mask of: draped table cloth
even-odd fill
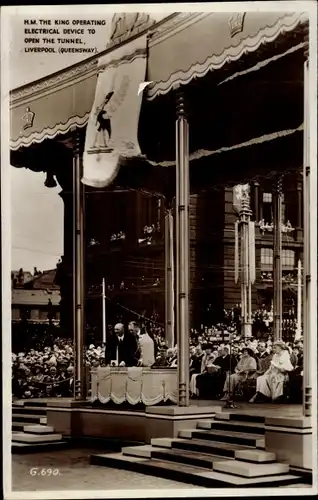
[[[150,406],[169,401],[175,404],[177,401],[177,369],[170,368],[162,369],[154,369],[138,367],[123,368],[113,367],[100,367],[91,371],[91,402],[98,401],[105,404],[111,401],[117,404],[121,404],[127,402],[132,405],[142,403],[147,406]]]

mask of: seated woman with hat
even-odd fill
[[[256,393],[249,402],[253,403],[256,402],[262,395],[274,401],[279,400],[283,395],[284,389],[284,385],[288,372],[291,372],[294,368],[291,362],[289,353],[283,341],[275,341],[272,347],[273,355],[269,369],[265,373],[265,374],[257,378],[256,385]]]
[[[244,347],[242,351],[242,355],[235,368],[235,374],[229,374],[228,372],[223,389],[224,395],[220,400],[227,400],[229,393],[235,394],[236,391],[241,384],[250,376],[255,372],[257,368],[257,364],[255,359],[253,356],[254,353],[251,349]]]

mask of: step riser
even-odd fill
[[[36,453],[50,451],[64,450],[68,446],[67,443],[61,442],[63,443],[46,443],[40,446],[34,444],[27,446],[23,447],[15,446],[13,442],[11,448],[12,454],[19,454]]]
[[[27,406],[38,407],[42,408],[43,407],[47,407],[47,403],[45,402],[39,402],[29,401],[25,401],[24,405]]]
[[[42,417],[42,416],[46,416],[47,412],[47,410],[46,409],[38,408],[25,408],[21,407],[23,408],[12,408],[12,415],[19,414],[23,414],[27,415],[29,414],[38,416],[38,415]]]
[[[222,442],[234,444],[236,444],[248,446],[255,447],[259,444],[258,441],[262,439],[261,437],[257,440],[252,438],[246,437],[247,438],[241,437],[237,437],[229,436],[225,434],[223,435],[219,435],[207,434],[194,431],[192,434],[192,438],[196,439],[217,441]]]
[[[55,444],[60,442],[60,440],[59,439],[55,440],[43,440],[38,442],[34,441],[35,442],[30,442],[22,440],[16,440],[12,439],[12,446],[13,446],[17,443],[24,444],[32,446],[35,446],[41,444]]]
[[[264,435],[265,433],[265,427],[260,425],[261,426],[256,427],[252,427],[237,425],[233,422],[230,422],[230,424],[226,424],[219,422],[213,422],[211,425],[210,429],[213,430],[213,429],[217,430],[232,431],[246,433],[256,434],[260,434]],[[201,428],[200,425],[199,428]]]
[[[111,458],[110,460],[105,458],[99,461],[97,457],[94,457],[94,460],[91,460],[91,464],[132,471],[152,476],[175,481],[196,486],[211,487],[229,487],[228,483],[209,479],[193,474],[183,472],[174,470],[165,469],[144,463],[132,462],[126,463],[122,463],[122,461]]]
[[[153,458],[161,460],[170,461],[188,465],[210,469],[212,469],[212,460],[188,457],[184,456],[179,456],[169,455],[163,452],[151,452],[151,458]]]
[[[249,415],[231,414],[230,416],[230,420],[228,421],[233,422],[237,421],[240,422],[254,422],[264,424],[265,422],[265,418],[264,416],[254,415]]]
[[[227,457],[234,458],[235,454],[235,450],[225,449],[221,449],[212,445],[213,444],[204,446],[193,443],[190,439],[188,443],[173,442],[172,444],[172,448],[175,449],[180,449],[196,451],[198,452],[210,454],[219,455],[223,457]]]
[[[20,425],[16,424],[12,425],[12,431],[19,431],[23,432],[25,424],[24,423]]]
[[[23,416],[19,416],[13,415],[12,419],[14,423],[15,422],[36,423],[40,424],[41,419],[45,417],[40,416],[38,417]]]
[[[91,459],[91,465],[95,465],[109,467],[117,469],[127,470],[165,479],[168,479],[196,486],[223,488],[233,488],[233,485],[226,482],[208,478],[206,478],[183,472],[179,472],[174,470],[164,469],[150,465],[144,462],[125,462],[111,458],[92,456]],[[290,485],[299,483],[299,479],[279,480],[279,476],[271,482],[265,484],[266,487],[281,486]],[[235,485],[234,488],[255,488],[264,486],[264,482],[261,480],[250,485]]]

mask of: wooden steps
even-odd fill
[[[12,414],[12,441],[11,445],[12,453],[27,453],[63,449],[67,446],[67,442],[63,440],[62,435],[54,432],[54,427],[47,426],[46,407],[46,403],[39,401],[27,401],[13,403]]]
[[[132,446],[123,448],[120,453],[91,455],[91,464],[123,469],[174,480],[193,485],[209,487],[267,487],[284,486],[303,483],[304,479],[301,475],[290,473],[289,464],[277,463],[275,454],[264,451],[264,417],[259,415],[222,413],[216,415],[214,419],[199,420],[196,428],[180,430],[177,438],[160,438],[152,439],[149,445]]]

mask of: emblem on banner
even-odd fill
[[[89,154],[112,152],[113,148],[110,144],[112,137],[112,117],[117,111],[119,107],[125,98],[130,83],[130,79],[127,75],[122,78],[121,83],[117,91],[113,90],[107,93],[101,105],[96,108],[95,116],[96,120],[95,125],[96,129],[94,142],[91,148],[86,152]],[[114,80],[111,88],[115,89],[115,82]]]
[[[242,201],[245,200],[249,200],[250,192],[250,188],[249,184],[245,184],[243,186],[242,184],[234,186],[233,191],[233,208],[239,213],[242,207]]]
[[[23,116],[22,115],[23,129],[25,130],[32,127],[35,115],[35,113],[31,111],[29,107],[27,107]]]
[[[242,32],[244,27],[244,23],[245,15],[247,13],[243,13],[239,12],[241,13],[237,13],[230,18],[229,22],[230,32],[230,36],[233,37],[238,34]]]
[[[117,13],[113,16],[111,30],[110,40],[109,45],[113,45],[122,42],[130,37],[135,35],[141,31],[154,24],[154,20],[152,20],[148,14],[139,12],[141,13]]]

